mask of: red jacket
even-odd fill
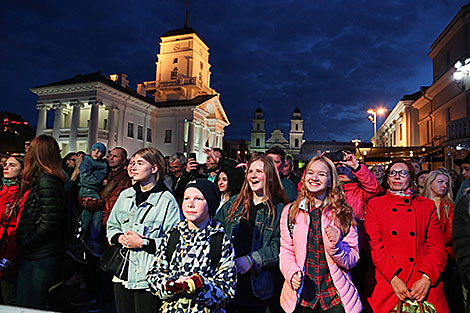
[[[443,237],[435,206],[433,201],[420,196],[404,197],[392,195],[388,191],[387,194],[370,200],[365,221],[365,227],[369,240],[373,264],[373,268],[368,274],[366,281],[365,296],[370,307],[374,313],[388,313],[397,304],[398,299],[392,288],[390,281],[396,274],[407,284],[410,291],[415,281],[421,279],[423,273],[429,276],[433,285],[426,299],[434,305],[438,313],[445,313],[449,312],[442,284],[438,279],[446,264],[446,255]]]
[[[12,216],[9,223],[2,243],[0,247],[0,259],[5,258],[12,262],[16,263],[15,267],[9,270],[0,271],[0,277],[1,277],[13,274],[18,271],[19,255],[15,235],[19,214]],[[0,237],[2,236],[6,225],[7,224],[11,208],[14,202],[19,189],[17,185],[10,186],[2,185],[0,191]],[[19,206],[22,210],[23,205]]]
[[[445,212],[445,206],[443,201],[441,201],[440,208],[440,221],[441,229],[443,233],[445,247],[446,251],[451,258],[455,260],[455,255],[453,250],[452,229],[453,214],[454,210],[454,205],[453,203],[449,203],[450,208],[449,209],[448,217],[446,217]]]

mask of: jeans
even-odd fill
[[[0,278],[0,287],[1,293],[2,303],[6,305],[14,305],[16,302],[17,277],[17,274],[13,274],[13,275],[4,276]]]
[[[114,283],[114,292],[117,311],[119,313],[157,313],[161,305],[159,298],[148,291],[144,289],[128,289],[124,287],[121,283]]]
[[[42,309],[46,309],[47,307],[48,294],[49,288],[53,282],[54,276],[58,271],[59,266],[62,260],[62,256],[52,256],[44,258],[32,260],[23,260],[21,261],[18,273],[17,289],[16,304],[19,306]]]

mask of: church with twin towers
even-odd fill
[[[206,160],[205,148],[223,146],[224,130],[230,123],[228,118],[220,101],[220,94],[210,87],[211,79],[211,65],[209,61],[209,46],[193,28],[189,27],[186,19],[185,28],[168,31],[160,37],[160,50],[157,55],[155,79],[138,83],[136,89],[131,88],[126,74],[105,75],[99,72],[77,75],[71,78],[31,88],[38,97],[36,106],[38,113],[36,135],[45,134],[53,136],[57,141],[63,154],[70,152],[81,151],[89,152],[92,145],[96,142],[104,143],[110,149],[118,146],[126,148],[130,154],[144,147],[156,147],[165,155],[170,155],[176,152],[196,153],[199,163]]]

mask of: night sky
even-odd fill
[[[428,55],[430,46],[441,32],[467,1],[457,0],[436,0],[380,1],[375,0],[239,1],[190,1],[189,22],[210,47],[211,87],[221,94],[221,100],[231,124],[226,130],[226,139],[249,139],[252,117],[256,108],[261,107],[265,113],[267,136],[278,124],[288,139],[289,120],[294,108],[299,107],[304,117],[305,139],[348,141],[355,138],[367,141],[373,136],[373,126],[367,118],[367,108],[383,106],[391,110],[401,97],[432,83],[432,63]],[[93,1],[9,1],[2,3],[0,18],[0,111],[19,113],[32,124],[36,124],[36,97],[29,88],[101,70],[103,74],[126,73],[133,89],[138,82],[154,80],[156,55],[159,51],[160,36],[167,31],[184,27],[186,5],[181,1]]]

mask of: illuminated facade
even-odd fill
[[[304,142],[304,137],[303,121],[300,110],[298,108],[294,109],[290,122],[289,141],[284,137],[284,133],[277,127],[272,132],[269,139],[266,140],[265,121],[263,111],[259,107],[255,112],[252,122],[252,126],[250,148],[250,152],[264,152],[271,147],[276,146],[283,148],[288,153],[294,155],[298,155]]]
[[[64,153],[81,150],[88,152],[95,142],[102,142],[110,148],[118,146],[124,147],[131,153],[143,147],[154,146],[167,155],[177,152],[195,152],[201,163],[207,158],[204,149],[208,147],[222,147],[225,127],[230,124],[219,99],[219,94],[210,88],[210,68],[208,47],[194,29],[187,27],[167,32],[161,37],[160,52],[157,56],[156,81],[139,83],[136,90],[130,88],[126,74],[112,74],[109,78],[97,73],[78,75],[71,79],[37,87],[31,89],[38,97],[37,107],[38,111],[37,134],[48,134],[55,137]],[[48,128],[47,118],[53,120],[53,126]]]

